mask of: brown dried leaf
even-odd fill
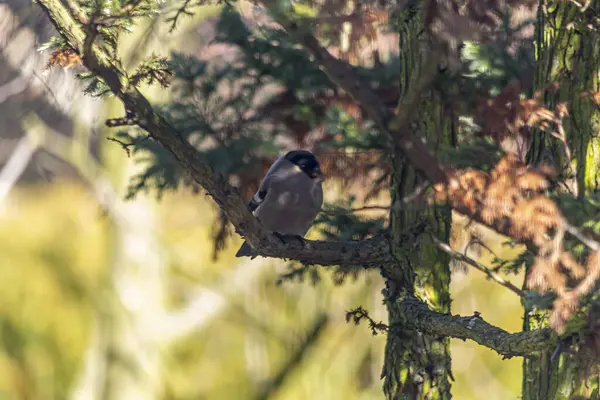
[[[81,58],[79,54],[75,50],[71,49],[59,49],[50,54],[48,62],[45,67],[45,70],[49,70],[52,66],[57,65],[67,69],[72,68],[80,64],[81,64]]]

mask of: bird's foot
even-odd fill
[[[286,235],[278,232],[273,232],[274,236],[276,236],[281,242],[285,244],[285,240],[284,240]]]
[[[303,248],[306,246],[306,241],[303,236],[297,235],[291,235],[294,237],[298,240]]]
[[[293,238],[299,241],[303,248],[306,244],[306,241],[302,236],[293,234],[284,234],[277,232],[273,232],[274,235],[279,238],[282,243],[285,243],[285,239],[288,238]]]

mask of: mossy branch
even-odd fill
[[[543,350],[553,349],[559,342],[558,336],[549,328],[515,333],[510,333],[485,321],[477,312],[474,316],[465,317],[449,314],[440,313],[429,309],[426,304],[414,298],[407,298],[402,303],[405,318],[403,326],[390,325],[388,334],[392,335],[397,331],[412,329],[436,336],[436,335],[464,340],[468,339],[495,351],[499,354],[507,357],[531,355]]]

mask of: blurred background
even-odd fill
[[[299,267],[270,259],[240,260],[232,256],[242,242],[228,231],[211,199],[190,185],[172,185],[166,177],[150,169],[160,155],[153,150],[129,157],[123,146],[106,138],[120,137],[103,125],[106,119],[122,115],[121,105],[112,98],[83,95],[86,83],[74,78],[81,68],[47,67],[49,52],[38,51],[54,32],[50,24],[34,3],[22,0],[9,0],[0,4],[0,280],[0,399],[30,400],[89,399],[383,399],[380,377],[385,341],[384,335],[373,336],[367,326],[345,323],[345,311],[362,305],[375,320],[387,321],[381,301],[382,280],[375,271],[345,278],[342,285],[336,272],[306,273],[303,280],[289,279]],[[230,45],[212,42],[219,29],[221,9],[215,6],[197,8],[194,16],[183,19],[172,33],[166,20],[172,3],[165,1],[165,13],[138,23],[122,41],[123,59],[132,66],[148,55],[174,56],[181,61],[175,78],[185,82],[169,91],[155,84],[143,91],[177,123],[177,112],[189,118],[185,108],[167,108],[166,104],[183,105],[186,94],[181,91],[192,68],[215,68],[234,64],[244,58]],[[504,360],[492,351],[468,342],[453,341],[452,350],[454,377],[453,391],[455,399],[518,399],[521,382],[521,359]],[[453,274],[453,313],[468,315],[478,310],[489,322],[512,332],[521,329],[522,310],[517,296],[476,272]],[[372,206],[366,213],[385,222],[385,214],[376,205],[387,205],[385,191],[374,193],[364,189],[386,184],[372,176],[367,186],[342,174],[349,160],[332,151],[321,154],[330,177],[325,186],[327,200],[333,203],[355,197],[354,207]],[[321,34],[347,36],[330,41],[332,52],[358,65],[393,60],[398,37],[378,30],[352,31],[343,30]],[[270,150],[261,152],[266,167],[274,156],[294,146],[313,147],[324,137],[297,129],[303,140],[292,141],[280,135]],[[259,11],[241,1],[239,12],[248,26],[260,23]],[[227,155],[211,153],[227,173],[235,156],[232,144]],[[265,167],[246,182],[247,196],[255,189]],[[327,231],[312,229],[312,237],[327,237]],[[253,74],[244,62],[236,70]],[[522,276],[511,277],[512,282],[521,287]],[[218,100],[213,100],[211,111],[218,114]],[[128,132],[121,137],[144,140]]]

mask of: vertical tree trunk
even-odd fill
[[[393,160],[391,228],[396,257],[409,272],[399,279],[388,278],[387,299],[390,326],[395,327],[389,336],[386,348],[384,371],[384,390],[389,397],[395,399],[451,399],[450,389],[451,369],[448,339],[430,337],[414,331],[402,330],[402,311],[401,302],[406,295],[414,295],[426,301],[433,309],[443,312],[450,312],[449,286],[450,282],[449,258],[431,246],[424,245],[417,248],[408,248],[401,237],[421,218],[425,217],[432,231],[441,240],[447,242],[450,235],[451,214],[448,210],[432,209],[425,211],[404,208],[402,200],[411,194],[424,180],[409,163],[399,157]],[[428,38],[424,31],[424,10],[413,2],[400,17],[400,57],[402,61],[401,96],[405,95],[420,75],[424,60],[423,55],[429,48]],[[412,121],[411,129],[415,129],[419,136],[426,138],[431,147],[437,148],[442,144],[454,143],[455,124],[453,120],[445,115],[442,99],[435,93],[424,93],[419,112]],[[423,236],[422,241],[428,241]]]
[[[600,1],[592,0],[584,14],[572,2],[552,1],[540,1],[536,31],[536,50],[537,56],[536,89],[543,90],[550,82],[558,82],[559,90],[555,93],[546,93],[544,101],[551,106],[564,101],[568,101],[570,115],[564,123],[572,156],[572,162],[566,159],[562,146],[556,140],[537,132],[529,156],[531,162],[551,161],[567,176],[571,178],[572,189],[576,195],[581,196],[597,191],[599,186],[600,156],[598,133],[600,114],[597,107],[588,99],[582,98],[581,94],[586,91],[599,91],[598,74],[600,70],[600,36],[585,26],[591,21],[590,16],[600,13]],[[524,360],[523,369],[523,400],[540,400],[590,398],[593,392],[598,390],[598,379],[588,380],[580,359],[564,353],[552,359],[553,350]],[[525,311],[524,330],[532,330],[546,325],[546,315],[542,312],[531,312]]]

